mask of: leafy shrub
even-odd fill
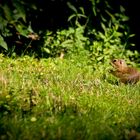
[[[63,57],[64,54],[80,53],[83,55],[84,51],[86,56],[87,50],[90,55],[92,60],[97,63],[100,61],[104,62],[111,57],[134,56],[134,53],[130,51],[124,51],[134,45],[129,42],[129,38],[133,36],[129,34],[129,29],[127,24],[128,18],[125,14],[125,9],[121,6],[117,4],[116,8],[114,8],[114,4],[109,1],[105,1],[97,0],[99,1],[91,0],[85,2],[63,1],[62,0],[59,8],[64,8],[68,7],[67,12],[64,16],[65,22],[67,19],[67,23],[63,22],[62,26],[55,26],[56,31],[49,27],[48,24],[58,24],[55,22],[58,10],[55,16],[48,18],[45,13],[49,13],[44,5],[45,1],[39,2],[29,1],[31,2],[14,0],[10,2],[3,1],[0,5],[0,20],[1,24],[0,29],[0,45],[1,47],[0,51],[10,55],[14,53],[19,54],[35,54],[39,56],[46,57],[52,57],[59,56]],[[40,36],[40,40],[38,42],[39,36],[33,31],[36,30]],[[48,5],[50,4],[52,7],[52,1],[48,1]],[[46,18],[48,23],[44,22],[44,18]],[[54,1],[55,5],[56,5],[58,1]],[[67,29],[64,28],[69,26],[69,28]]]
[[[90,52],[92,61],[95,62],[95,65],[98,64],[100,65],[100,63],[104,64],[109,63],[110,59],[115,58],[121,58],[133,60],[139,58],[139,55],[137,51],[134,51],[128,50],[132,47],[136,45],[130,41],[130,37],[131,39],[134,35],[135,34],[130,34],[129,29],[129,28],[126,24],[126,20],[127,22],[129,18],[125,15],[125,10],[121,5],[120,8],[120,13],[111,14],[110,12],[106,10],[106,14],[110,17],[106,18],[105,19],[102,15],[101,17],[102,19],[100,23],[101,27],[101,29],[90,29],[87,33],[91,41],[90,40],[90,44],[87,48]]]
[[[34,33],[34,32],[29,21],[27,21],[27,15],[26,17],[27,11],[27,9],[34,10],[30,7],[32,7],[32,5],[28,6],[28,9],[26,3],[23,1],[13,0],[13,1],[6,3],[8,2],[2,2],[0,5],[0,15],[1,13],[0,20],[1,23],[0,28],[0,34],[1,32],[0,39],[0,47],[2,47],[1,52],[6,52],[10,53],[17,52],[15,53],[21,52],[25,52],[23,51],[30,47],[33,40],[37,40],[38,39],[38,35]],[[18,48],[16,47],[21,47],[22,45],[22,48]]]
[[[48,31],[44,37],[45,43],[44,41],[44,46],[42,48],[42,52],[45,54],[43,55],[52,56],[58,56],[62,54],[60,53],[72,53],[70,54],[75,53],[73,54],[77,53],[81,53],[79,52],[85,50],[85,46],[88,41],[88,38],[84,36],[84,27],[79,25],[77,28],[73,28],[71,27],[67,30],[56,31],[58,32],[56,34],[52,34],[52,33]]]

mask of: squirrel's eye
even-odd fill
[[[113,62],[116,62],[116,59],[114,59]]]

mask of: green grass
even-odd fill
[[[98,68],[98,70],[93,69],[92,65],[89,65],[88,62],[75,59],[43,59],[39,60],[29,57],[24,57],[15,59],[5,58],[0,55],[0,139],[5,140],[33,140],[31,139],[40,140],[54,139],[61,140],[65,139],[72,140],[113,140],[130,139],[131,137],[136,138],[140,131],[140,88],[139,84],[134,86],[128,85],[120,85],[116,84],[116,79],[111,76],[107,71],[107,69]],[[132,137],[131,130],[135,131],[135,136]]]

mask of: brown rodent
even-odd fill
[[[137,83],[140,79],[140,73],[137,69],[130,67],[128,67],[125,61],[126,60],[120,59],[115,59],[111,61],[111,65],[116,69],[114,70],[109,71],[115,76],[120,79],[121,82],[125,84],[133,84]]]

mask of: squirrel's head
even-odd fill
[[[127,65],[125,61],[126,60],[120,59],[113,59],[112,61],[111,59],[111,64],[114,68],[118,69],[122,69],[126,67],[127,67]]]

